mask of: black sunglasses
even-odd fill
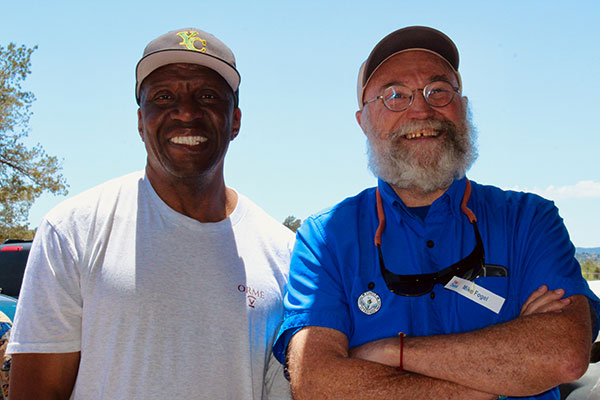
[[[396,274],[386,269],[381,249],[381,236],[385,227],[385,217],[382,204],[381,196],[378,188],[376,192],[377,200],[377,209],[379,221],[379,226],[376,232],[375,238],[375,242],[378,252],[381,273],[388,288],[393,293],[404,296],[420,296],[429,293],[433,288],[435,284],[446,285],[454,276],[472,281],[484,271],[485,261],[484,249],[481,237],[477,227],[475,214],[466,206],[471,190],[470,183],[468,179],[461,205],[461,209],[473,226],[476,239],[476,244],[474,249],[467,257],[440,271],[434,273],[411,275],[402,275]]]

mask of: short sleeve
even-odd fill
[[[71,243],[60,235],[46,219],[40,224],[31,248],[25,273],[7,353],[59,353],[80,351],[81,343],[81,327],[82,301],[80,285],[80,273]]]
[[[524,267],[527,279],[523,279],[521,293],[520,304],[523,304],[532,292],[544,284],[548,286],[550,290],[561,288],[565,290],[565,297],[579,294],[584,295],[588,298],[597,315],[600,313],[600,301],[589,288],[586,280],[582,277],[581,268],[575,257],[575,250],[563,221],[553,203],[549,201],[544,201],[539,203],[529,224],[523,224],[517,237],[523,255],[521,263]]]
[[[324,230],[318,218],[312,217],[305,221],[298,232],[290,266],[290,276],[284,301],[284,319],[274,345],[274,353],[278,360],[283,363],[288,343],[295,332],[306,326],[317,326],[333,328],[350,337],[351,323],[351,317],[342,283],[338,260],[326,245],[327,241],[324,235]]]

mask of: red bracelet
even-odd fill
[[[400,351],[399,362],[399,366],[397,369],[398,372],[402,372],[403,370],[403,345],[404,337],[406,336],[404,333],[400,332],[399,331],[398,335],[400,338]]]

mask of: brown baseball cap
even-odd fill
[[[136,66],[136,100],[139,105],[140,95],[140,88],[142,81],[156,69],[168,64],[179,63],[197,64],[208,67],[222,76],[236,94],[240,84],[240,75],[236,68],[234,53],[222,42],[210,33],[194,28],[184,28],[171,31],[151,41],[145,48],[141,59]]]
[[[444,59],[456,74],[460,88],[462,85],[461,78],[458,71],[459,61],[459,56],[457,48],[450,38],[443,33],[433,28],[422,26],[411,26],[394,31],[382,39],[374,48],[366,60],[361,66],[359,70],[357,92],[359,107],[362,110],[363,102],[364,90],[375,71],[386,61],[391,57],[402,52],[412,50],[421,50],[433,53]]]

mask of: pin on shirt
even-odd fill
[[[377,294],[372,291],[366,291],[359,296],[357,303],[360,310],[367,315],[371,315],[377,312],[381,307],[381,298]]]

